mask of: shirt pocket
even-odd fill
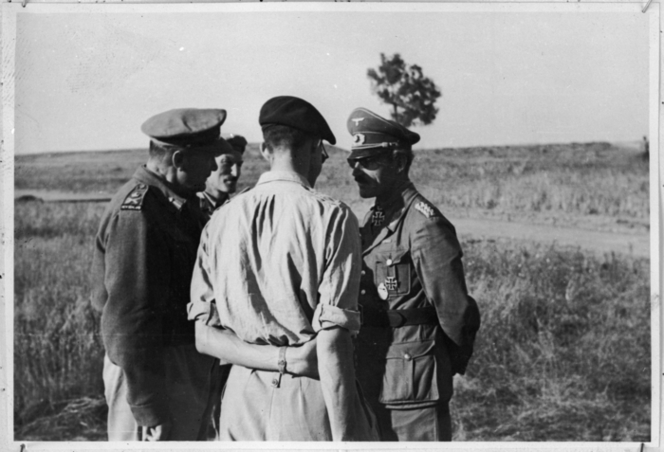
[[[408,294],[411,287],[411,264],[408,249],[394,249],[377,253],[374,272],[374,281],[379,294],[382,292],[388,296],[382,299],[389,299]]]
[[[436,358],[434,353],[435,340],[416,342],[392,344],[387,351],[385,369],[379,400],[381,403],[390,405],[409,404],[416,402],[431,402],[439,400],[439,395]]]

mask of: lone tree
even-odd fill
[[[421,67],[417,65],[407,65],[399,54],[395,54],[389,59],[381,52],[381,63],[377,70],[369,69],[367,73],[372,85],[372,90],[384,103],[391,104],[393,108],[391,115],[392,119],[405,127],[413,125],[427,125],[433,122],[439,110],[435,106],[436,100],[441,96],[441,92],[432,80],[424,76]]]

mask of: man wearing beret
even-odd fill
[[[322,140],[335,144],[335,137],[320,112],[308,102],[292,96],[280,96],[268,100],[261,109],[259,119],[265,141],[260,151],[270,165],[270,171],[262,175],[254,188],[237,196],[210,220],[203,234],[192,281],[189,317],[196,320],[196,334],[199,350],[220,358],[224,348],[214,339],[224,331],[230,330],[247,343],[262,344],[269,350],[279,350],[272,363],[251,367],[233,366],[221,404],[221,440],[352,441],[377,439],[374,421],[356,387],[351,336],[360,329],[360,315],[357,304],[360,265],[360,245],[357,220],[347,205],[316,192],[313,188],[327,154]],[[319,378],[310,378],[291,366],[292,356],[314,342]]]
[[[413,158],[412,145],[419,141],[419,135],[364,108],[358,108],[351,113],[346,125],[354,141],[348,161],[362,198],[375,198],[375,203],[361,225],[363,264],[361,274],[359,302],[363,312],[363,324],[357,339],[358,378],[367,398],[378,417],[381,441],[451,441],[451,423],[448,403],[452,395],[452,378],[455,373],[464,373],[479,325],[479,313],[476,303],[467,292],[462,263],[462,253],[453,225],[427,200],[415,188],[408,175]]]
[[[150,137],[148,164],[138,168],[131,179],[115,195],[103,215],[96,239],[92,273],[94,280],[93,305],[102,312],[101,328],[106,354],[103,373],[106,399],[109,406],[108,433],[110,441],[157,440],[191,441],[205,438],[211,405],[218,393],[218,381],[211,372],[216,360],[195,350],[194,326],[187,319],[190,282],[204,220],[195,193],[204,190],[206,179],[216,167],[215,159],[220,153],[220,127],[226,117],[226,111],[217,109],[178,109],[155,115],[143,124],[142,131]],[[230,335],[223,338],[226,349],[245,357],[247,363],[269,359],[267,351],[250,349]]]
[[[206,189],[198,194],[201,209],[204,215],[209,219],[215,210],[230,200],[230,195],[234,193],[237,189],[237,182],[241,173],[241,167],[243,163],[242,157],[242,153],[237,150],[239,146],[233,146],[228,140],[220,139],[220,143],[222,146],[222,152],[216,160],[217,169],[212,172],[206,183]]]

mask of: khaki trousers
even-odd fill
[[[169,440],[176,441],[193,441],[206,439],[211,410],[215,398],[220,397],[219,391],[215,387],[212,372],[216,360],[198,353],[193,344],[168,347],[164,349],[166,368],[166,387],[169,399],[169,412],[172,424],[172,428]],[[114,364],[105,355],[103,377],[105,388],[105,397],[109,408],[108,417],[108,441],[141,441],[141,427],[136,423],[127,400],[127,388],[122,369]]]
[[[225,441],[331,441],[332,437],[328,415],[319,380],[286,374],[282,376],[279,387],[274,387],[272,381],[278,377],[279,373],[248,369],[240,366],[233,366],[222,398],[220,422],[220,440]],[[355,402],[355,416],[353,440],[360,441],[364,440],[373,441],[377,440],[376,421],[368,406],[358,393]]]

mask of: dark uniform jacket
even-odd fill
[[[194,324],[187,320],[186,306],[189,301],[189,289],[202,227],[205,221],[200,211],[197,198],[187,199],[180,197],[161,179],[144,167],[139,167],[130,181],[124,185],[112,199],[103,216],[96,239],[93,269],[94,286],[93,305],[102,312],[101,330],[107,355],[113,363],[122,368],[128,388],[128,400],[135,418],[140,425],[156,425],[168,419],[168,398],[164,379],[165,365],[163,354],[165,347],[195,343]],[[200,360],[208,360],[211,369],[214,359],[200,354]]]
[[[363,266],[360,291],[360,302],[363,314],[363,324],[357,340],[358,378],[370,403],[384,405],[390,409],[403,409],[429,406],[448,402],[452,395],[452,377],[454,373],[463,373],[471,353],[476,331],[479,327],[479,312],[475,302],[468,294],[461,260],[462,253],[453,225],[408,182],[382,207],[384,218],[380,226],[373,225],[372,220],[375,207],[368,213],[361,228],[363,255]]]

